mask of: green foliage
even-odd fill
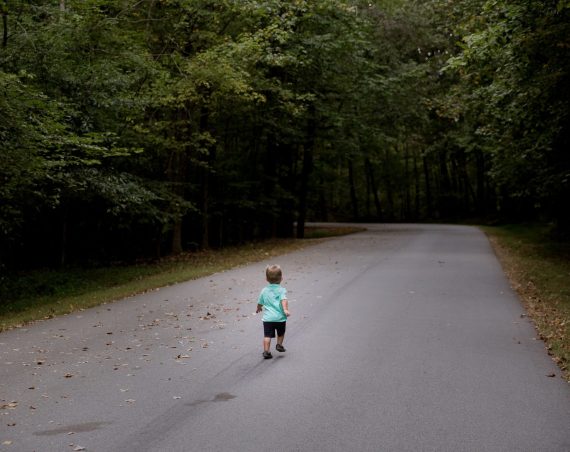
[[[461,79],[455,92],[465,100],[462,115],[472,132],[480,136],[493,160],[493,166],[490,173],[501,196],[501,207],[523,209],[544,213],[565,223],[568,215],[560,210],[560,202],[570,194],[570,164],[567,158],[569,106],[569,65],[566,56],[570,29],[567,12],[563,6],[547,5],[543,1],[488,2],[480,2],[481,14],[476,26],[469,27],[470,32],[464,36],[460,53],[449,61],[449,67],[460,75]],[[467,16],[461,23],[473,22]]]
[[[127,259],[235,243],[264,237],[292,235],[295,220],[302,226],[306,219],[418,220],[493,215],[546,215],[564,225],[569,215],[559,207],[569,194],[568,131],[568,2],[403,0],[292,0],[164,0],[151,2],[98,0],[55,2],[24,2],[9,0],[2,4],[7,11],[7,44],[0,49],[0,160],[0,230],[1,264],[12,267]]]

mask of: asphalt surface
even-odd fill
[[[285,341],[287,352],[265,361],[261,358],[262,328],[260,315],[254,315],[257,296],[263,284],[267,261],[144,294],[101,307],[0,334],[0,451],[23,451],[381,451],[570,451],[570,387],[546,352],[504,276],[485,236],[473,227],[435,225],[369,225],[366,232],[335,239],[271,260],[282,265],[292,311]]]

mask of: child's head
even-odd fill
[[[277,284],[281,283],[282,279],[282,271],[279,265],[271,265],[266,267],[266,278],[268,282],[273,284]]]

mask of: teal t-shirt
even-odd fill
[[[258,304],[264,306],[263,318],[261,319],[265,322],[283,322],[287,320],[281,301],[282,300],[287,299],[286,289],[278,284],[270,284],[262,289],[258,299]]]

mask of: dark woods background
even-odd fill
[[[273,237],[303,236],[305,220],[385,221],[536,220],[552,222],[558,234],[569,234],[570,213],[569,100],[570,5],[567,1],[507,0],[252,1],[162,0],[1,0],[2,28],[0,51],[0,268],[5,270],[128,261]]]

